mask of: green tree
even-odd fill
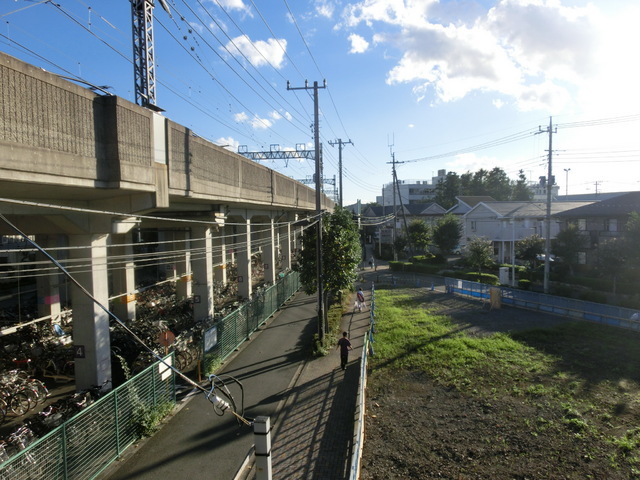
[[[470,195],[479,196],[490,195],[487,189],[487,181],[488,171],[484,169],[480,169],[473,174],[470,184]]]
[[[394,242],[394,247],[395,251],[398,255],[398,258],[404,258],[405,254],[404,256],[405,249],[408,245],[408,241],[406,236],[402,235],[398,235]]]
[[[522,169],[519,172],[518,179],[512,186],[511,199],[515,201],[530,201],[533,197],[533,193],[527,185],[527,180]]]
[[[482,273],[482,268],[491,265],[493,261],[493,249],[492,242],[486,238],[478,237],[474,237],[467,245],[463,256],[471,266],[477,267],[479,273]]]
[[[624,228],[623,236],[624,242],[624,253],[631,267],[640,267],[640,214],[637,212],[631,212],[631,213]]]
[[[429,244],[431,240],[431,230],[424,220],[418,219],[414,219],[408,226],[408,237],[412,245],[419,251],[423,252],[428,249]]]
[[[322,246],[324,291],[329,295],[335,294],[344,289],[351,288],[356,278],[357,269],[362,257],[362,252],[358,229],[352,218],[351,212],[343,208],[337,207],[333,213],[324,217],[323,222]],[[314,294],[317,290],[317,268],[316,229],[312,227],[306,230],[303,239],[303,248],[298,255],[298,265],[297,269],[300,273],[301,283],[306,294]]]
[[[485,189],[488,195],[492,196],[496,200],[504,201],[509,200],[512,196],[512,183],[505,172],[500,167],[495,167],[486,175],[485,184]]]
[[[624,267],[627,261],[625,257],[625,250],[624,239],[613,237],[601,242],[598,246],[598,267],[601,272],[612,280],[612,293],[616,293],[617,278],[620,272]]]
[[[537,265],[537,257],[544,253],[544,247],[545,241],[540,235],[534,234],[516,242],[515,247],[516,258],[517,258],[528,263],[530,267],[535,269]]]
[[[448,172],[444,180],[440,180],[436,186],[436,191],[434,201],[444,208],[448,209],[454,206],[456,202],[456,196],[460,195],[461,188],[459,176],[454,172]]]
[[[576,224],[569,224],[566,228],[560,231],[552,242],[551,249],[554,254],[562,259],[569,267],[570,272],[573,276],[574,271],[573,268],[578,262],[578,254],[585,250],[589,238],[581,233]]]
[[[439,219],[433,231],[433,241],[443,255],[451,254],[453,251],[459,244],[463,231],[463,227],[456,216],[452,214],[447,214]]]

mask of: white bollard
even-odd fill
[[[272,480],[271,444],[270,431],[270,418],[266,416],[257,416],[254,421],[254,439],[256,463],[256,480]]]

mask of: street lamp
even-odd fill
[[[565,168],[564,171],[565,171],[566,181],[565,180],[566,191],[565,195],[568,196],[568,175],[571,168]]]

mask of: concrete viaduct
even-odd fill
[[[54,256],[61,250],[60,260],[78,281],[105,306],[115,297],[122,299],[113,303],[114,312],[122,321],[135,318],[135,266],[133,256],[134,235],[150,231],[167,250],[185,252],[171,262],[167,276],[175,278],[179,296],[198,298],[194,305],[195,319],[210,317],[214,314],[214,282],[226,282],[226,266],[230,261],[237,266],[239,295],[251,296],[251,254],[260,248],[267,283],[277,280],[276,263],[283,269],[291,266],[291,255],[302,228],[293,226],[295,221],[313,215],[317,209],[314,189],[207,141],[158,113],[111,95],[100,95],[0,52],[0,213]],[[73,342],[81,356],[75,359],[76,387],[80,389],[111,379],[110,360],[109,316],[75,286],[69,291],[73,312]],[[60,314],[60,273],[52,268],[49,274],[37,276],[39,317]],[[7,222],[0,221],[0,236],[16,235]],[[332,210],[335,204],[323,194],[322,210]]]

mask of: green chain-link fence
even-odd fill
[[[203,349],[204,353],[203,371],[207,375],[214,372],[220,364],[228,356],[271,316],[275,313],[277,309],[300,289],[299,272],[292,272],[282,278],[274,285],[256,294],[253,299],[222,319],[218,321],[205,332]]]
[[[0,465],[0,480],[85,480],[94,478],[135,441],[140,437],[140,413],[166,404],[175,405],[176,401],[174,373],[161,362],[157,362],[122,385],[113,390],[43,437],[32,442],[23,450]],[[172,356],[167,356],[164,361],[172,361]]]

